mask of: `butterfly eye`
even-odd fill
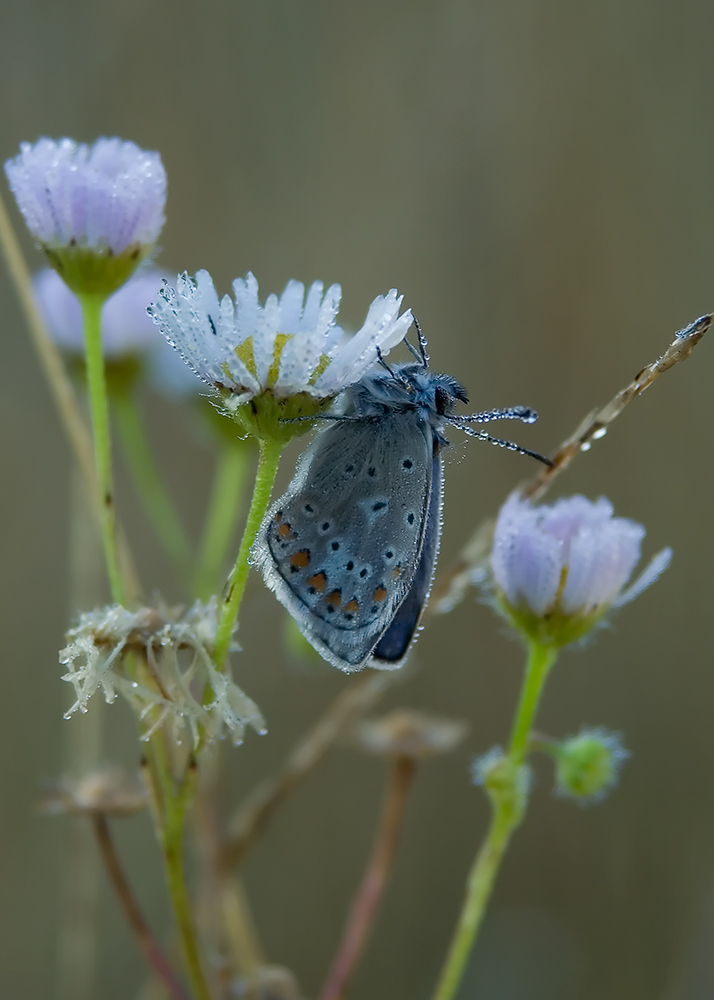
[[[437,386],[435,390],[435,407],[438,415],[441,416],[445,414],[451,401],[450,394],[441,386]]]

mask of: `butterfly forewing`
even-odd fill
[[[331,662],[347,671],[361,668],[389,626],[411,586],[423,545],[432,481],[432,435],[430,427],[413,414],[400,413],[372,419],[338,421],[320,432],[305,454],[287,493],[274,505],[265,520],[257,547],[257,558],[262,561],[267,581],[296,619],[304,635]]]

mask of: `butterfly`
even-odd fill
[[[416,361],[389,366],[380,355],[381,368],[370,372],[346,391],[347,405],[344,413],[323,415],[324,424],[299,461],[293,479],[284,495],[269,508],[257,535],[251,560],[261,567],[266,584],[295,619],[303,635],[326,660],[347,673],[368,666],[385,670],[402,666],[418,630],[434,577],[442,526],[443,450],[449,443],[444,434],[446,424],[457,427],[472,436],[552,464],[543,456],[474,428],[472,424],[507,418],[533,423],[539,414],[522,405],[459,417],[453,412],[457,402],[469,403],[465,388],[452,376],[431,371],[425,337],[415,320],[419,350],[404,340]]]

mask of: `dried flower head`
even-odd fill
[[[109,295],[124,282],[155,244],[165,220],[166,176],[159,154],[142,150],[133,143],[114,138],[100,138],[91,147],[66,138],[56,141],[42,137],[34,144],[22,143],[19,155],[4,164],[9,184],[30,231],[68,285],[76,292]]]
[[[43,811],[51,815],[64,813],[76,815],[100,813],[117,816],[126,816],[137,812],[144,808],[148,801],[147,789],[138,775],[131,779],[121,768],[108,767],[91,772],[79,779],[64,775],[48,791],[41,804]]]
[[[583,804],[602,800],[617,783],[622,765],[631,755],[624,746],[620,735],[600,727],[582,729],[580,733],[555,745],[551,751],[556,759],[557,794],[575,799]]]
[[[439,718],[410,709],[398,709],[380,718],[362,721],[355,726],[354,733],[361,748],[372,754],[421,758],[451,751],[462,741],[469,729],[465,721]]]
[[[100,687],[108,704],[113,702],[119,691],[149,724],[141,739],[147,739],[160,726],[169,727],[175,743],[182,743],[188,732],[195,748],[201,740],[210,742],[229,734],[235,745],[242,742],[246,725],[250,725],[259,733],[265,733],[265,724],[258,707],[233,681],[229,670],[217,671],[212,658],[218,621],[216,601],[214,597],[207,605],[197,601],[187,612],[162,606],[130,612],[117,604],[81,615],[78,626],[66,633],[69,645],[60,652],[60,662],[69,667],[62,679],[74,685],[77,700],[65,715],[66,719],[78,709],[85,713],[90,698]],[[210,700],[205,697],[206,688],[211,692]]]
[[[627,519],[614,517],[612,505],[603,497],[593,503],[580,495],[561,500],[552,505],[535,506],[513,494],[501,509],[495,529],[491,563],[500,606],[511,623],[521,632],[540,643],[561,646],[579,639],[612,607],[618,607],[632,600],[650,585],[669,565],[672,550],[665,549],[655,556],[636,582],[626,589],[626,585],[639,558],[645,527]]]
[[[402,299],[393,288],[386,296],[378,296],[370,307],[366,321],[355,335],[347,338],[335,322],[341,296],[340,285],[333,285],[324,293],[322,282],[313,282],[306,294],[304,284],[291,280],[280,297],[271,293],[262,305],[258,297],[258,283],[252,274],[233,282],[235,304],[228,294],[219,299],[209,273],[202,269],[192,278],[185,274],[178,277],[175,289],[167,283],[148,311],[164,335],[197,377],[219,391],[224,406],[240,420],[251,420],[245,404],[254,399],[265,420],[316,414],[323,404],[360,379],[377,358],[378,350],[386,354],[403,339],[413,319],[409,310],[399,316]],[[283,435],[302,433],[306,427],[283,425]]]

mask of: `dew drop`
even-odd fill
[[[582,452],[586,452],[590,450],[591,448],[591,443],[589,442],[584,442],[581,446],[581,450]]]
[[[596,431],[593,435],[593,439],[598,440],[602,438],[606,435],[607,431],[607,427],[602,427]]]

